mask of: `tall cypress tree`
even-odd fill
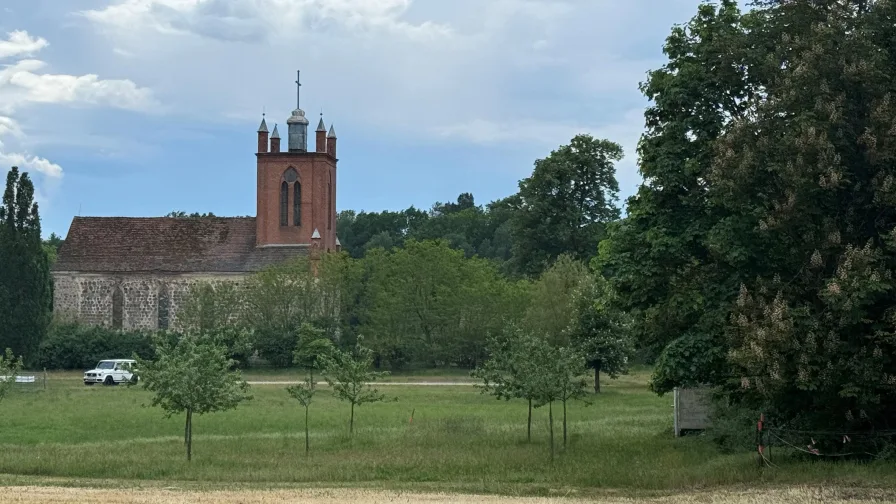
[[[27,361],[34,362],[38,346],[45,334],[50,321],[52,304],[52,286],[47,255],[42,246],[38,206],[34,199],[34,186],[27,173],[20,174],[16,166],[8,172],[0,210],[0,348],[11,348],[16,355],[23,355]]]

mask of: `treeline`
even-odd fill
[[[464,257],[463,252],[452,248],[444,241],[407,241],[402,248],[370,250],[362,259],[354,259],[345,252],[325,254],[316,265],[306,257],[268,269],[250,278],[244,285],[225,282],[197,284],[182,311],[177,314],[176,324],[185,330],[249,334],[250,341],[232,347],[242,349],[231,356],[246,366],[254,353],[276,367],[292,367],[302,327],[309,325],[317,328],[338,347],[350,349],[360,340],[372,351],[374,367],[393,370],[411,368],[456,367],[471,369],[486,361],[488,336],[498,337],[510,326],[523,326],[555,346],[579,346],[593,368],[614,375],[627,369],[631,348],[618,313],[611,313],[608,285],[582,263],[564,255],[536,281],[505,278],[491,260]]]
[[[623,158],[622,148],[618,144],[586,135],[578,135],[568,144],[553,151],[546,158],[537,160],[531,176],[520,181],[518,193],[483,205],[476,205],[473,194],[462,193],[454,203],[436,202],[428,212],[413,207],[400,211],[367,212],[343,211],[339,213],[337,223],[338,236],[344,248],[352,257],[361,258],[371,249],[402,247],[407,240],[443,240],[469,258],[478,257],[494,261],[503,273],[514,276],[536,277],[564,253],[587,263],[596,253],[607,224],[620,218],[620,210],[617,205],[619,188],[615,175],[615,163]]]

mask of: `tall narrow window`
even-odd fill
[[[332,191],[332,174],[328,174],[328,226],[327,224],[328,230],[332,229],[332,224],[333,218],[332,214],[333,210]]]
[[[167,285],[162,285],[159,290],[158,299],[158,308],[157,319],[158,329],[163,330],[167,330],[169,327],[170,300]]]
[[[285,181],[281,183],[280,206],[280,226],[288,226],[288,185]]]
[[[123,292],[120,285],[116,285],[112,294],[112,327],[116,329],[121,329],[123,326],[123,309],[124,299]]]
[[[301,182],[296,181],[293,186],[294,192],[293,200],[293,204],[294,226],[301,226],[301,204],[302,200],[301,195]]]

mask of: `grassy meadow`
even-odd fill
[[[809,484],[882,487],[895,485],[895,464],[813,463],[776,455],[777,468],[758,469],[754,454],[721,454],[702,436],[672,437],[672,397],[658,397],[646,390],[647,370],[641,370],[618,380],[604,380],[604,393],[589,398],[592,404],[572,403],[569,408],[569,444],[563,451],[560,406],[554,408],[557,458],[550,462],[547,406],[534,411],[533,442],[526,443],[526,403],[498,401],[470,386],[381,386],[392,401],[357,408],[354,439],[348,437],[349,405],[336,401],[323,386],[311,408],[311,455],[304,456],[303,412],[280,385],[252,385],[253,399],[233,411],[194,418],[193,462],[186,463],[183,442],[183,417],[164,418],[161,409],[146,407],[151,396],[139,388],[83,386],[77,373],[50,374],[46,390],[14,391],[0,406],[0,484],[22,484],[60,479],[79,480],[131,480],[136,486],[164,481],[190,485],[239,485],[258,487],[306,485],[546,495],[558,492],[589,493],[611,489],[635,492]],[[253,372],[246,378],[271,381],[297,378],[294,374]],[[421,380],[460,379],[466,375],[448,371],[416,377]],[[397,376],[394,381],[413,381],[415,377]]]

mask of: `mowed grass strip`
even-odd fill
[[[546,406],[535,411],[532,443],[526,443],[526,404],[522,401],[498,401],[468,386],[392,386],[382,390],[396,400],[357,408],[355,438],[348,438],[348,405],[335,400],[323,386],[311,408],[311,456],[305,458],[301,410],[279,385],[252,386],[254,398],[233,411],[194,418],[194,461],[185,462],[182,417],[164,418],[160,409],[145,407],[151,396],[138,388],[84,386],[75,379],[52,378],[46,391],[13,393],[0,407],[0,473],[46,477],[264,484],[371,485],[389,487],[462,488],[466,491],[547,495],[555,489],[595,489],[674,490],[734,485],[794,484],[893,485],[896,480],[895,464],[810,463],[778,458],[778,469],[759,471],[753,454],[721,454],[702,437],[675,439],[671,434],[671,397],[659,398],[645,389],[647,374],[644,370],[617,381],[607,381],[604,394],[588,397],[592,404],[569,404],[569,447],[562,451],[561,406],[555,405],[555,436],[559,454],[552,464],[549,456]]]

